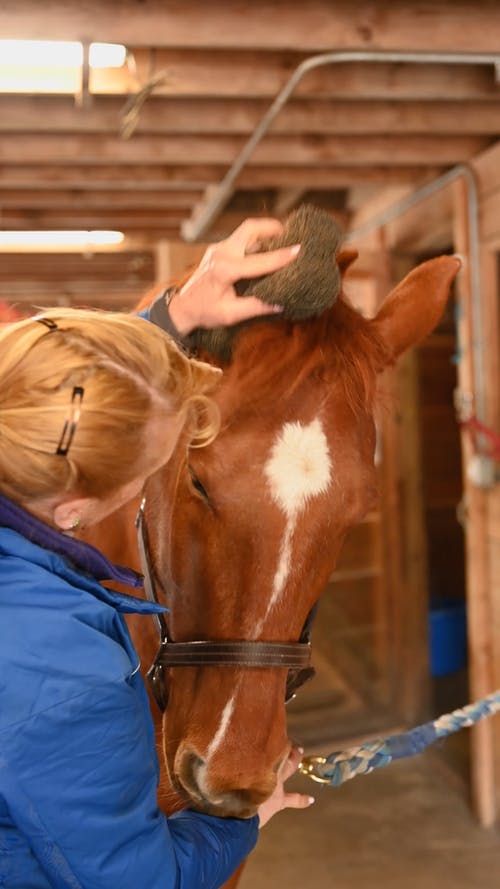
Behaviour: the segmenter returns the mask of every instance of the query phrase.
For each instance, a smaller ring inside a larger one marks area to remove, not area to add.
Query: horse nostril
[[[203,793],[199,783],[202,781],[202,774],[205,763],[204,759],[196,753],[192,751],[185,751],[180,762],[179,774],[179,778],[186,791],[197,800],[203,800]]]
[[[269,794],[269,789],[255,787],[247,789],[226,787],[217,789],[211,787],[208,778],[206,761],[193,751],[184,749],[177,761],[176,778],[176,783],[183,794],[194,808],[207,814],[244,818],[252,816],[255,812],[259,804],[265,800]]]

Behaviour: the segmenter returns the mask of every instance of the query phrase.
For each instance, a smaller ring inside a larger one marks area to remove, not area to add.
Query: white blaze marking
[[[273,499],[285,514],[287,520],[284,534],[281,544],[278,565],[274,578],[272,592],[266,616],[279,598],[290,572],[292,551],[292,539],[299,515],[311,498],[325,493],[331,481],[331,462],[327,440],[320,422],[317,418],[307,425],[303,425],[298,422],[285,424],[273,444],[270,456],[264,468]]]
[[[266,614],[255,631],[255,635],[259,634],[269,612],[281,594],[290,572],[292,553],[292,539],[299,515],[311,498],[325,493],[331,481],[331,462],[327,440],[320,421],[316,418],[308,425],[303,425],[298,422],[285,424],[273,444],[269,458],[264,467],[264,472],[274,500],[286,516],[286,527],[281,543],[278,564],[273,581],[272,593]],[[232,717],[239,688],[239,683],[232,696],[225,706],[216,732],[206,751],[205,762],[198,771],[197,780],[200,790],[206,794],[205,780],[208,763],[222,743]]]
[[[207,749],[205,761],[207,765],[209,761],[222,742],[231,718],[234,708],[236,695],[236,691],[224,707],[219,725],[215,734]]]

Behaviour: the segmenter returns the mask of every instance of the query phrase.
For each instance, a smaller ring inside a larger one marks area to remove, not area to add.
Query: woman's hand
[[[278,777],[276,788],[270,798],[258,808],[258,813],[260,821],[259,827],[263,827],[270,819],[274,815],[278,812],[286,808],[294,808],[299,809],[308,807],[315,801],[313,797],[297,793],[287,793],[284,788],[284,784],[289,777],[295,773],[302,758],[303,750],[297,748],[293,748],[283,766]]]
[[[197,327],[210,328],[232,325],[256,316],[279,312],[282,308],[269,305],[252,296],[238,297],[233,286],[238,280],[259,277],[277,270],[289,264],[297,255],[300,245],[260,253],[256,253],[262,240],[280,235],[283,227],[278,220],[267,218],[247,219],[225,240],[208,248],[198,268],[180,291],[172,297],[169,306],[171,320],[181,335],[185,336]]]

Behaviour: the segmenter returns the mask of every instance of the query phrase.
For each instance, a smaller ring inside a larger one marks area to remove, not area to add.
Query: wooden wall
[[[453,603],[463,601],[465,594],[463,513],[460,432],[454,407],[454,395],[457,385],[457,364],[459,357],[454,321],[456,303],[452,297],[444,319],[435,331],[417,349],[419,396],[420,442],[422,457],[422,476],[424,521],[427,552],[428,591],[431,602]]]
[[[469,435],[462,431],[457,452],[457,421],[451,401],[455,370],[449,363],[450,351],[456,348],[460,359],[456,366],[456,381],[461,392],[477,402],[479,383],[473,362],[473,348],[478,342],[485,383],[483,421],[500,434],[500,356],[499,281],[500,230],[500,142],[473,160],[472,168],[478,188],[482,330],[478,329],[471,280],[471,252],[466,185],[461,178],[385,225],[376,226],[354,242],[360,253],[378,258],[373,267],[373,281],[380,280],[380,258],[385,255],[395,280],[403,264],[414,265],[422,255],[433,255],[452,249],[463,257],[463,269],[456,282],[458,344],[452,342],[443,330],[418,349],[417,358],[420,391],[415,389],[422,431],[420,458],[417,444],[408,436],[407,445],[413,459],[396,446],[392,452],[399,465],[387,481],[398,504],[395,514],[421,515],[414,519],[413,540],[402,545],[395,534],[393,544],[403,562],[400,574],[402,596],[407,603],[410,593],[405,582],[411,551],[420,553],[417,563],[427,571],[430,567],[446,596],[455,596],[460,582],[461,533],[453,518],[453,504],[459,493],[457,482],[457,462],[461,462],[463,537],[468,618],[470,698],[477,699],[500,687],[500,480],[484,489],[471,482],[468,472],[474,451]],[[480,821],[487,826],[495,823],[500,806],[500,718],[482,722],[472,733],[471,769],[473,798]],[[364,206],[352,223],[355,230],[411,193],[409,189],[389,190]],[[404,635],[404,606],[394,612],[395,624]],[[434,552],[426,544],[439,531],[442,545]],[[403,361],[395,387],[404,392],[405,366]],[[413,667],[416,678],[423,675],[421,661],[416,650]],[[419,593],[424,603],[429,593],[428,587]],[[415,613],[422,626],[423,606]],[[425,497],[418,499],[419,484]]]
[[[475,492],[477,517],[476,522],[480,545],[470,551],[468,561],[473,563],[472,577],[469,577],[469,601],[473,603],[475,596],[478,600],[470,630],[470,643],[474,669],[471,675],[473,693],[481,695],[500,688],[500,477],[495,485],[483,492]],[[480,198],[481,284],[483,326],[482,332],[485,381],[485,420],[492,429],[500,434],[500,288],[499,283],[500,229],[500,143],[478,158],[474,165]],[[476,755],[474,759],[475,793],[479,799],[484,823],[492,823],[500,812],[500,720],[497,716],[475,732]]]

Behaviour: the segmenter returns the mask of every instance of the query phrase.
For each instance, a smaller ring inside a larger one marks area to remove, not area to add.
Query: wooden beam
[[[444,188],[425,200],[420,202],[397,219],[385,226],[385,237],[387,246],[389,250],[415,255],[436,252],[447,249],[453,246],[453,204],[451,188]]]
[[[4,191],[23,188],[32,189],[76,188],[82,190],[90,190],[101,188],[117,190],[149,189],[163,193],[177,189],[198,188],[202,190],[210,183],[215,184],[221,180],[227,170],[227,165],[209,165],[161,164],[157,165],[131,164],[83,164],[79,158],[75,164],[62,165],[45,160],[43,164],[30,164],[0,163],[0,188]],[[402,165],[386,166],[371,164],[367,167],[346,165],[330,166],[322,164],[298,167],[285,164],[278,166],[260,165],[256,167],[247,167],[238,178],[238,186],[245,189],[301,187],[305,189],[332,189],[345,187],[350,184],[379,183],[420,183],[424,177],[437,178],[443,171],[443,167],[437,164],[427,167],[416,165]]]
[[[117,230],[128,233],[144,234],[152,238],[170,238],[173,234],[178,240],[180,235],[180,226],[185,216],[174,211],[161,211],[147,215],[133,211],[92,211],[87,214],[76,209],[72,211],[10,211],[0,217],[0,230],[15,230],[21,232],[28,230],[79,230],[106,229]],[[217,239],[229,235],[248,215],[257,216],[272,215],[272,209],[249,213],[243,207],[242,210],[225,212],[216,221],[210,234]],[[333,214],[342,226],[346,224],[346,215],[339,211]]]
[[[3,254],[0,264],[0,285],[9,282],[9,286],[26,286],[27,282],[32,282],[33,286],[50,287],[54,281],[62,279],[72,280],[82,286],[99,281],[101,289],[106,283],[112,285],[117,281],[132,279],[138,286],[142,281],[146,287],[149,281],[154,279],[154,250],[133,252],[78,254],[59,253],[45,254]]]
[[[52,210],[9,210],[0,215],[0,230],[20,230],[105,229],[134,231],[155,230],[159,232],[169,229],[177,229],[183,218],[183,211],[166,209],[150,210],[123,210],[111,208],[105,210],[80,208],[76,206],[70,209]]]
[[[407,101],[448,96],[454,100],[489,98],[494,101],[499,95],[493,65],[464,65],[428,64],[358,61],[322,65],[304,75],[295,88],[293,97],[323,98],[331,101],[350,98],[376,100],[390,99]],[[309,56],[298,52],[276,53],[235,49],[221,51],[155,50],[153,57],[150,52],[134,51],[140,85],[148,81],[153,72],[165,72],[166,81],[155,88],[155,95],[213,98],[217,97],[250,98],[273,98],[289,80],[291,73]],[[133,92],[126,77],[122,86],[115,80],[115,89],[124,94]],[[109,91],[110,85],[103,84],[103,93]]]
[[[117,0],[111,4],[93,0],[83,3],[72,0],[55,0],[41,6],[38,0],[19,0],[14,4],[3,4],[0,13],[0,32],[3,38],[82,40],[82,34],[93,40],[119,42],[129,45],[183,47],[203,46],[209,49],[227,47],[270,49],[285,49],[291,46],[313,52],[321,50],[359,48],[363,49],[426,50],[431,46],[437,50],[462,51],[497,51],[500,28],[500,6],[490,0],[463,0],[458,6],[454,0],[402,0],[396,4],[391,0],[369,0],[356,12],[351,0],[338,0],[334,6],[327,0],[309,0],[306,11],[303,5],[277,0],[271,5],[257,1],[251,7],[242,0],[217,0],[208,4],[202,0],[186,0],[182,3],[166,3],[162,0],[144,0],[140,2]]]
[[[488,492],[473,484],[467,469],[474,450],[466,431],[463,427],[461,436],[463,465],[463,500],[466,505],[465,538],[468,644],[469,656],[469,688],[472,701],[481,699],[495,690],[494,653],[495,649],[491,583],[488,547]],[[467,191],[464,181],[458,181],[452,185],[455,204],[454,211],[455,247],[466,258],[465,273],[458,276],[456,286],[460,309],[457,335],[461,350],[461,358],[458,364],[458,383],[461,393],[472,395],[474,406],[478,397],[476,376],[473,355],[473,344],[486,332],[474,329],[475,317],[470,274],[466,272],[470,259],[470,249],[468,225]],[[471,763],[473,804],[481,824],[486,827],[492,827],[496,817],[494,726],[492,720],[482,720],[471,732]]]
[[[240,137],[217,136],[212,138],[189,136],[172,136],[167,139],[157,135],[138,135],[126,142],[109,136],[91,134],[79,135],[51,134],[20,137],[9,132],[3,136],[0,146],[0,161],[9,164],[40,164],[40,159],[49,164],[73,164],[76,158],[92,164],[177,164],[181,163],[230,165],[243,147],[245,140]],[[429,135],[374,136],[369,139],[361,139],[357,136],[267,136],[256,149],[249,161],[250,167],[261,164],[281,166],[285,157],[288,165],[319,164],[374,164],[390,167],[395,157],[400,165],[409,164],[433,165],[458,163],[470,158],[488,146],[490,140],[476,136],[437,136]]]
[[[492,100],[469,99],[460,101],[443,86],[435,85],[436,94],[446,95],[446,101],[360,100],[357,92],[350,103],[333,98],[329,101],[314,99],[293,100],[278,114],[271,133],[311,133],[337,135],[356,134],[400,134],[406,132],[414,134],[489,134],[495,136],[500,132],[500,106],[497,89]],[[136,134],[161,134],[165,137],[178,134],[251,134],[269,107],[269,102],[255,99],[178,99],[153,97],[141,109]],[[0,133],[45,133],[49,127],[51,132],[119,134],[123,99],[95,98],[91,107],[83,111],[66,97],[2,96],[0,100]]]
[[[154,189],[140,190],[130,190],[126,188],[112,189],[81,189],[77,187],[70,189],[3,189],[0,184],[0,211],[29,209],[34,210],[61,210],[70,209],[84,213],[94,210],[113,210],[132,209],[165,211],[189,209],[201,194],[200,189],[186,190],[166,190],[160,196]]]
[[[113,299],[115,294],[121,295],[126,292],[134,294],[138,292],[145,292],[154,281],[154,275],[148,281],[140,282],[127,280],[126,276],[114,283],[109,282],[105,284],[96,280],[83,282],[69,278],[55,276],[52,281],[42,282],[35,280],[5,281],[0,283],[0,298],[12,300],[24,299],[28,297],[49,300],[55,292],[63,292],[69,296],[83,300],[90,294],[98,292],[109,294],[109,300]]]
[[[453,243],[453,204],[451,188],[447,187],[439,190],[384,225],[384,243],[390,251],[414,257],[424,253],[434,253],[448,249]],[[364,225],[376,219],[386,211],[395,208],[411,194],[412,190],[407,187],[392,187],[382,189],[370,199],[367,199],[357,212],[352,215],[350,223],[351,230],[362,229]],[[367,237],[371,238],[369,234],[356,241],[356,247],[360,247]]]
[[[491,245],[492,249],[498,249],[498,243],[500,239],[500,220],[499,216],[500,198],[500,188],[495,189],[488,196],[484,196],[481,202],[480,211],[480,219],[481,237],[485,244]]]
[[[4,189],[31,188],[29,189],[76,188],[83,190],[92,190],[97,188],[139,190],[147,189],[168,191],[196,188],[203,189],[206,184],[223,176],[226,168],[222,165],[159,165],[155,166],[138,164],[119,165],[83,163],[80,157],[74,164],[62,165],[45,160],[43,164],[21,164],[0,163],[0,187]]]
[[[278,217],[283,216],[289,212],[300,203],[304,196],[304,189],[291,187],[280,190],[276,197],[273,209],[273,213]]]
[[[129,290],[125,288],[119,289],[113,292],[99,287],[84,293],[74,293],[60,284],[50,291],[43,293],[38,290],[21,290],[13,292],[7,287],[0,289],[0,298],[7,301],[14,306],[18,306],[23,311],[35,311],[41,306],[68,306],[93,307],[121,311],[128,311],[136,305],[147,288],[138,288],[134,290]]]
[[[307,56],[298,52],[269,53],[235,50],[200,50],[165,51],[133,49],[135,75],[126,67],[119,69],[95,69],[90,71],[89,94],[93,101],[85,108],[92,120],[92,106],[97,98],[116,97],[123,104],[117,110],[116,120],[120,119],[126,97],[131,98],[148,82],[154,73],[159,80],[147,102],[162,97],[184,102],[222,99],[240,102],[244,99],[260,101],[268,105],[287,82],[291,74]],[[350,98],[363,101],[400,101],[409,102],[448,97],[453,101],[495,101],[499,95],[493,65],[463,65],[368,62],[359,61],[321,66],[308,72],[295,87],[292,99],[319,99],[334,101]],[[61,69],[60,81],[46,85],[43,81],[43,68],[32,86],[28,79],[23,92],[17,91],[17,99],[30,98],[30,92],[38,98],[64,99],[68,105],[74,104],[75,85],[68,77],[67,70]]]
[[[201,260],[207,245],[199,244],[190,244],[177,240],[162,240],[158,242],[155,255],[156,259],[156,281],[170,281],[181,278],[189,268],[197,266]]]
[[[471,166],[472,166],[480,195],[488,195],[493,189],[500,189],[500,141],[498,141],[481,155],[473,159]]]

